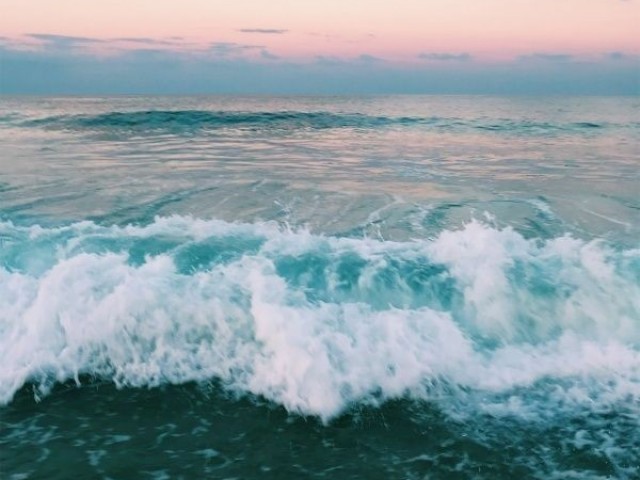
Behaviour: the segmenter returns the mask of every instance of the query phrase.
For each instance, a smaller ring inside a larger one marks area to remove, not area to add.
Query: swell
[[[589,122],[576,122],[560,123],[505,119],[471,119],[440,117],[398,116],[379,116],[355,113],[308,112],[296,111],[262,112],[187,110],[151,110],[149,111],[111,112],[95,115],[69,115],[53,116],[20,122],[22,126],[41,127],[66,130],[107,130],[111,129],[138,132],[165,132],[176,133],[201,130],[213,130],[235,128],[276,130],[281,129],[335,129],[339,128],[370,129],[389,127],[419,127],[439,130],[511,132],[521,134],[578,133],[587,134],[617,125]]]
[[[351,114],[340,114],[325,112],[301,112],[291,111],[269,112],[202,111],[197,110],[186,110],[182,111],[155,111],[111,112],[95,115],[56,116],[30,121],[27,125],[85,129],[114,128],[118,129],[163,130],[216,129],[245,127],[250,128],[306,128],[315,129],[338,128],[374,128],[387,125],[425,123],[432,120],[408,117],[397,118],[382,116],[373,116],[355,113]]]
[[[145,226],[101,226],[88,221],[58,228],[16,226],[9,222],[0,223],[0,353],[0,402],[7,404],[21,387],[32,382],[41,396],[57,383],[89,376],[131,387],[215,381],[233,391],[261,395],[294,411],[329,419],[355,403],[375,404],[400,397],[441,401],[450,409],[480,409],[492,414],[547,415],[571,408],[601,409],[613,404],[639,405],[640,384],[640,252],[563,236],[549,240],[527,239],[510,229],[499,230],[474,221],[460,230],[442,232],[436,239],[398,242],[316,236],[304,231],[291,232],[269,224],[236,224],[185,217],[167,217]]]

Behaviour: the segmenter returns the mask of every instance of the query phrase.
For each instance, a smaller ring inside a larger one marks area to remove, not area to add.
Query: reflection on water
[[[633,98],[534,98],[393,96],[349,98],[261,97],[161,97],[4,99],[0,109],[0,136],[3,144],[1,202],[3,214],[16,218],[35,218],[50,222],[88,218],[108,222],[148,222],[153,216],[176,213],[243,221],[279,220],[329,233],[372,230],[389,238],[422,235],[417,217],[434,209],[442,214],[448,204],[457,203],[452,220],[463,220],[489,212],[505,223],[518,224],[554,217],[557,227],[581,235],[611,236],[630,239],[638,232],[638,100]]]

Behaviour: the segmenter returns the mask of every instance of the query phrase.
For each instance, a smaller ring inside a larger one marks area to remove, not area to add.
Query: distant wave
[[[556,132],[585,133],[608,127],[604,124],[587,122],[559,123],[524,121],[516,121],[505,119],[481,119],[473,120],[457,118],[397,116],[377,116],[353,113],[309,112],[292,111],[270,112],[251,112],[191,110],[169,111],[110,112],[96,115],[71,115],[55,116],[21,122],[23,126],[41,127],[66,130],[85,130],[94,131],[115,130],[139,133],[149,132],[178,133],[201,130],[212,130],[229,128],[252,129],[335,129],[339,128],[372,129],[387,127],[418,127],[457,131],[479,130],[525,134],[546,134]]]
[[[88,129],[115,128],[161,130],[202,129],[215,129],[228,127],[265,128],[309,128],[314,129],[337,128],[370,128],[398,124],[410,124],[434,122],[439,120],[407,117],[398,117],[372,116],[361,114],[340,114],[324,112],[297,112],[293,111],[271,112],[249,112],[189,110],[185,111],[159,111],[113,112],[95,115],[56,116],[30,121],[26,125],[68,128],[84,128]]]
[[[356,402],[374,403],[400,397],[435,400],[445,398],[447,407],[481,408],[497,414],[546,415],[568,408],[600,408],[617,403],[640,406],[640,250],[620,250],[604,244],[563,237],[547,240],[526,239],[512,229],[496,229],[473,221],[461,230],[444,231],[436,239],[399,242],[317,236],[304,231],[290,232],[269,224],[237,224],[175,216],[157,219],[147,226],[100,226],[89,221],[57,228],[0,223],[0,404],[10,402],[16,391],[31,382],[42,396],[56,383],[90,376],[130,387],[214,380],[235,391],[261,395],[294,411],[329,419]],[[481,405],[471,402],[475,391]]]

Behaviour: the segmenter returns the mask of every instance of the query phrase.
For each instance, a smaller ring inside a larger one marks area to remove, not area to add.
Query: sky
[[[80,94],[309,93],[331,94],[380,93],[629,94],[640,94],[640,0],[179,0],[0,0],[0,94]]]

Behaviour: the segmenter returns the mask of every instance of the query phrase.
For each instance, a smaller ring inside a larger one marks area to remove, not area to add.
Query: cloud
[[[61,35],[46,33],[29,33],[15,38],[0,37],[0,44],[4,44],[8,49],[17,50],[34,50],[45,51],[58,54],[71,53],[87,55],[109,52],[111,54],[125,53],[135,47],[149,49],[180,50],[184,51],[188,49],[195,51],[206,49],[206,45],[190,42],[182,37],[163,37],[159,38],[145,37],[123,37],[101,38]]]
[[[26,51],[36,51],[47,52],[53,55],[77,54],[82,55],[89,54],[92,49],[104,48],[107,43],[104,39],[89,37],[62,35],[46,33],[28,33],[21,36],[8,39],[3,43],[7,50]]]
[[[532,54],[522,55],[518,57],[518,60],[523,61],[538,60],[542,61],[559,62],[568,62],[574,59],[573,55],[561,53],[534,53]]]
[[[155,45],[174,46],[182,44],[181,39],[176,39],[172,38],[166,39],[159,39],[147,37],[119,37],[108,40],[110,41],[134,43],[138,44]]]
[[[260,52],[261,57],[268,60],[276,60],[280,59],[280,57],[269,52],[268,50],[264,49]]]
[[[177,53],[186,58],[195,58],[200,57],[202,61],[213,56],[219,58],[234,58],[241,57],[248,52],[265,49],[264,45],[220,41],[209,43],[192,43],[182,37],[126,37],[98,38],[60,35],[45,33],[29,33],[20,37],[12,38],[0,37],[0,45],[7,51],[30,51],[53,55],[86,56],[95,55],[102,58],[106,52],[111,56],[129,57],[139,51],[147,51],[150,55],[161,51],[169,53]],[[276,59],[271,53],[265,52],[263,58]]]
[[[369,65],[377,65],[385,62],[385,60],[379,57],[364,53],[354,58],[344,58],[333,56],[319,55],[314,57],[314,63],[319,66],[328,67],[337,67],[335,66],[347,67]]]
[[[284,29],[261,28],[242,28],[244,29],[239,29],[238,31],[243,33],[266,34],[284,34],[288,32],[288,30]]]
[[[15,44],[15,39],[10,38],[5,36],[0,36],[0,46],[3,47],[8,48],[12,48]]]
[[[111,55],[90,55],[92,48],[84,37],[59,38],[55,36],[42,40],[74,45],[87,43],[88,48],[16,48],[14,44],[0,45],[0,91],[4,94],[198,94],[203,93],[252,94],[381,94],[404,93],[459,94],[626,94],[637,94],[637,64],[632,61],[621,61],[631,57],[631,53],[615,52],[593,54],[590,62],[537,61],[527,62],[517,59],[499,64],[486,64],[480,61],[439,61],[409,64],[396,63],[367,53],[352,57],[320,56],[297,62],[277,57],[263,45],[226,42],[198,44],[196,48],[165,48],[162,44],[156,48],[144,37],[123,48],[125,40],[119,39],[102,40],[95,45],[96,50],[110,49]],[[36,39],[24,36],[19,39],[23,45],[33,45]],[[160,42],[170,39],[164,36]]]
[[[343,60],[337,57],[333,56],[318,55],[314,57],[314,59],[316,64],[326,66],[334,66],[341,65],[345,62]]]
[[[368,54],[364,53],[357,57],[357,60],[364,63],[369,63],[369,64],[381,62],[385,61],[382,58],[378,57]]]
[[[608,52],[604,54],[605,58],[610,60],[623,61],[636,61],[640,59],[639,55],[630,54],[618,51],[614,51],[612,52]]]
[[[440,53],[436,52],[434,53],[422,53],[418,55],[418,58],[425,60],[442,61],[458,61],[462,62],[469,61],[473,58],[469,53],[456,53],[458,54],[450,53]]]
[[[338,35],[325,33],[313,32],[306,32],[306,35],[323,38],[326,41],[332,41],[341,39],[342,37]]]
[[[607,57],[607,58],[615,60],[622,60],[628,57],[627,56],[627,55],[621,52],[617,51],[613,52],[610,52],[604,55]]]
[[[27,37],[44,42],[46,47],[57,48],[68,48],[81,47],[90,44],[97,44],[104,43],[103,39],[94,38],[88,37],[72,36],[52,34],[42,33],[31,33],[24,35]]]
[[[165,45],[176,45],[182,43],[183,37],[154,38],[150,37],[129,37],[99,38],[61,35],[44,33],[31,33],[24,35],[26,37],[44,42],[49,45],[64,47],[92,44],[108,44],[116,42],[125,42],[142,44]]]
[[[259,49],[264,49],[264,45],[259,45],[241,44],[233,42],[212,42],[209,47],[209,51],[217,57],[229,57],[242,55],[248,51]]]

